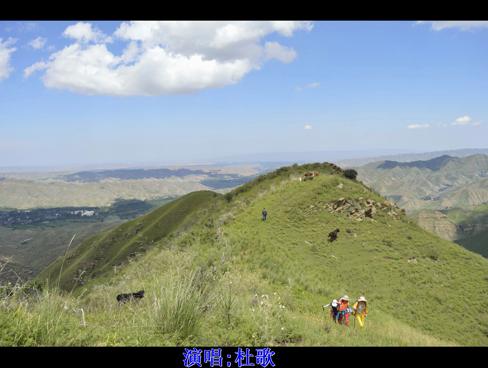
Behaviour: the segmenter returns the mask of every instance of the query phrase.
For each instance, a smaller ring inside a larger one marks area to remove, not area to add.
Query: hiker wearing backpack
[[[262,213],[262,221],[266,221],[267,217],[267,212],[265,208],[263,208]]]
[[[365,327],[364,326],[365,319],[368,313],[367,302],[366,298],[364,296],[360,296],[353,306],[353,310],[354,312],[355,318],[361,328]]]
[[[339,324],[343,324],[347,326],[349,326],[349,316],[352,310],[349,305],[349,298],[346,294],[339,300],[339,304],[338,311],[339,311],[338,318],[338,322]]]
[[[339,304],[337,300],[335,299],[330,303],[328,304],[323,306],[324,311],[325,309],[325,308],[329,307],[331,308],[330,313],[330,315],[334,322],[336,323],[338,322],[339,310],[338,311]]]

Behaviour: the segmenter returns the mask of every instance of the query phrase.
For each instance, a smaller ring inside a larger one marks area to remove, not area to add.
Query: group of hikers
[[[335,299],[330,303],[322,307],[325,309],[330,307],[330,315],[334,322],[340,324],[344,325],[349,326],[349,317],[352,313],[360,328],[363,328],[368,311],[367,301],[364,296],[360,296],[351,308],[349,304],[349,298],[346,294],[342,297],[338,299],[340,300]],[[262,213],[262,221],[267,221],[267,212],[266,208],[263,208]]]
[[[349,326],[349,317],[352,313],[360,328],[363,328],[368,311],[367,301],[364,296],[360,296],[351,308],[349,302],[349,298],[346,294],[342,297],[338,299],[340,300],[335,299],[330,303],[323,306],[324,309],[330,306],[330,315],[334,322],[340,324],[344,325]]]

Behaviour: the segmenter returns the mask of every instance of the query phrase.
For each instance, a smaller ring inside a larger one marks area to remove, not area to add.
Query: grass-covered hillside
[[[61,291],[55,289],[62,262],[55,263],[43,274],[50,277],[49,288],[27,294],[17,291],[9,297],[4,296],[0,305],[0,345],[391,345],[488,345],[488,260],[455,244],[437,237],[418,227],[397,208],[359,182],[345,178],[341,170],[329,163],[282,168],[244,185],[223,196],[200,191],[184,197],[84,244],[66,258],[61,275]],[[368,298],[370,311],[364,330],[333,325],[321,306],[346,293],[353,299],[363,294]],[[73,284],[72,278],[79,269],[86,266],[85,260],[98,261],[84,284]],[[145,289],[145,299],[118,306],[115,295]],[[310,181],[300,181],[299,177],[309,170],[318,170],[321,174]],[[336,228],[340,229],[338,241],[327,242],[327,234]],[[128,253],[137,252],[138,241],[145,247],[145,253],[126,258]],[[260,217],[263,206],[268,210],[268,220],[264,223]],[[191,213],[182,222],[178,210]],[[123,266],[114,268],[124,258]],[[75,286],[75,293],[66,292]]]
[[[77,287],[84,284],[94,278],[99,278],[110,273],[129,259],[152,247],[154,243],[174,234],[178,230],[182,230],[194,221],[193,213],[219,194],[209,191],[201,191],[188,194],[146,215],[125,223],[118,227],[101,233],[87,240],[74,250],[59,258],[39,275],[38,280],[46,280],[50,283],[59,287],[64,290],[73,290]]]

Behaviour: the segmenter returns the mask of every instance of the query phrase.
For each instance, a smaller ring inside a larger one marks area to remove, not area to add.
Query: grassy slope
[[[470,336],[468,343],[487,343],[486,331],[488,321],[482,313],[482,306],[486,304],[488,262],[449,242],[440,240],[407,221],[394,220],[386,216],[377,216],[375,222],[352,223],[349,219],[320,210],[315,211],[308,206],[343,196],[352,197],[366,196],[360,186],[347,181],[347,187],[341,190],[337,189],[338,178],[329,177],[305,184],[309,186],[305,191],[303,183],[291,183],[250,207],[237,217],[229,232],[237,244],[246,244],[243,249],[250,249],[249,254],[244,253],[243,264],[256,264],[272,281],[285,285],[291,283],[302,284],[310,311],[323,300],[327,300],[344,293],[354,296],[365,294],[375,307],[405,323],[415,326],[428,333],[440,337]],[[460,301],[474,298],[477,312],[460,320],[452,317],[457,314],[461,318],[463,308]],[[255,215],[263,205],[271,214],[269,223],[258,224]],[[343,229],[339,241],[331,244],[326,243],[326,234],[336,227]],[[343,232],[347,228],[351,229],[357,237]],[[416,259],[416,263],[407,263],[412,258]],[[376,195],[370,195],[374,200],[380,200]],[[260,244],[256,248],[250,244]]]
[[[218,195],[209,191],[200,191],[191,193],[157,209],[146,215],[126,223],[112,230],[103,232],[87,240],[73,251],[68,253],[66,258],[60,257],[40,274],[37,279],[41,281],[48,279],[51,285],[59,283],[60,289],[71,290],[78,285],[74,279],[79,274],[79,270],[84,270],[83,280],[88,281],[93,278],[99,278],[111,271],[114,266],[119,266],[136,253],[144,252],[156,242],[176,231],[192,221],[192,213]]]
[[[195,215],[196,224],[178,236],[161,238],[147,253],[132,261],[122,270],[98,282],[82,297],[44,293],[39,302],[28,304],[5,304],[0,315],[0,344],[151,345],[195,344],[200,345],[234,344],[277,345],[488,345],[488,322],[486,315],[488,287],[488,261],[454,244],[431,235],[405,218],[398,220],[380,212],[374,219],[356,222],[340,214],[329,213],[321,204],[341,197],[383,199],[359,183],[334,175],[323,175],[331,170],[325,167],[321,176],[309,182],[300,182],[293,177],[305,170],[299,167],[246,185],[212,202],[213,208]],[[365,331],[332,325],[320,306],[345,293],[352,298],[364,293],[371,303]],[[142,289],[146,289],[146,297],[141,302],[118,307],[114,301],[118,293]],[[327,233],[337,227],[342,229],[337,242],[326,242]],[[80,327],[75,308],[85,309],[87,328]],[[268,208],[269,219],[265,224],[259,220],[262,207]]]

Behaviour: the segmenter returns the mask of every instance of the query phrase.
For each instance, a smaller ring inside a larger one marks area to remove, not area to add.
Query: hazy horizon
[[[160,162],[155,161],[151,162],[123,162],[87,163],[74,163],[63,165],[12,166],[0,166],[0,172],[45,172],[70,171],[118,169],[141,168],[179,167],[204,166],[215,166],[278,163],[287,163],[294,162],[298,163],[313,162],[333,162],[337,163],[358,160],[363,160],[392,157],[404,155],[441,154],[448,152],[454,153],[462,151],[474,151],[473,155],[478,151],[485,151],[488,155],[488,148],[481,148],[460,148],[447,150],[425,151],[419,150],[415,151],[401,150],[363,150],[351,151],[347,150],[327,151],[291,152],[280,152],[254,153],[216,158],[207,160]]]

